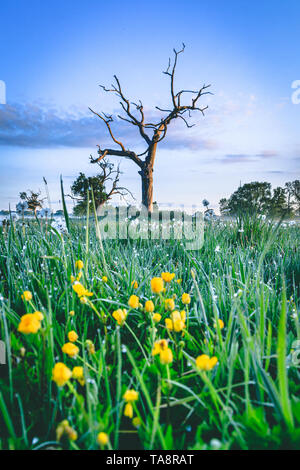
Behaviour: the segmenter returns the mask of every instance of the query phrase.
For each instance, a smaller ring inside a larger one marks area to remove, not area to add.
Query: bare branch
[[[120,146],[123,151],[125,151],[125,148],[121,141],[118,141],[114,136],[111,129],[110,123],[113,122],[113,119],[111,115],[108,115],[104,114],[104,117],[100,114],[94,111],[90,108],[89,109],[92,113],[96,115],[105,123],[107,127],[111,137],[114,142]]]

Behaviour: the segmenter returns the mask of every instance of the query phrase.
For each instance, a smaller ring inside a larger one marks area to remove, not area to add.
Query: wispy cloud
[[[222,163],[228,164],[235,163],[248,162],[252,160],[253,159],[250,155],[244,154],[227,154],[229,155],[225,155],[221,160]]]
[[[265,150],[264,149],[261,153],[253,155],[249,154],[228,154],[223,157],[222,156],[221,163],[230,164],[249,162],[253,162],[261,160],[268,158],[269,159],[279,156],[279,153],[275,151]]]
[[[0,145],[5,146],[37,148],[82,147],[80,148],[95,147],[100,143],[102,147],[115,145],[110,139],[104,123],[94,115],[76,111],[72,112],[63,112],[43,106],[28,104],[15,104],[1,107],[0,112]],[[162,142],[163,147],[168,149],[183,148],[194,150],[204,149],[211,150],[217,148],[217,143],[212,139],[205,139],[194,129],[186,129],[184,123],[181,122],[169,128],[168,138]],[[116,137],[124,142],[125,147],[132,146],[138,150],[143,145],[137,128],[116,118],[112,126],[113,131]],[[154,117],[159,121],[158,116]]]

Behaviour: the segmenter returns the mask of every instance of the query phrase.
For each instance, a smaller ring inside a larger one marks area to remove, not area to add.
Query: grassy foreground
[[[6,364],[0,366],[0,448],[21,449],[61,448],[68,449],[285,449],[300,449],[300,356],[296,341],[300,339],[300,325],[298,312],[300,263],[298,226],[276,226],[255,219],[243,227],[243,231],[234,223],[215,222],[206,224],[204,245],[200,251],[186,251],[181,241],[114,240],[100,242],[93,224],[71,223],[69,234],[62,235],[32,221],[24,227],[19,222],[0,230],[0,338],[6,345]],[[161,277],[162,272],[175,273],[175,278],[164,284],[165,290],[158,293],[151,291],[151,278]],[[20,327],[20,316],[42,312],[31,318]],[[153,300],[154,312],[145,310],[146,300]],[[66,367],[55,368],[56,363],[63,363]]]

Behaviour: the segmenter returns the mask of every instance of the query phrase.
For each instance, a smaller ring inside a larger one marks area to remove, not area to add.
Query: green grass
[[[217,222],[205,226],[204,246],[198,251],[186,251],[181,241],[107,240],[101,241],[98,228],[93,220],[80,222],[69,219],[70,234],[61,236],[33,220],[24,227],[18,223],[0,231],[0,335],[6,343],[7,363],[0,366],[0,449],[31,449],[53,447],[69,449],[98,449],[97,435],[101,430],[109,435],[109,447],[115,449],[300,449],[300,369],[292,360],[292,343],[300,337],[300,327],[298,314],[300,265],[299,244],[299,228],[295,226],[273,226],[267,222],[247,220],[240,232],[238,224]],[[184,291],[191,295],[191,303],[188,309],[188,328],[185,334],[168,332],[164,326],[165,312],[162,298],[151,293],[150,278],[160,275],[162,271],[174,272],[183,283],[171,282],[164,297],[175,295],[176,308],[182,309],[181,296]],[[79,364],[84,367],[85,382],[83,386],[73,379],[60,388],[50,379],[55,362],[63,362],[71,369]],[[76,275],[75,262],[78,258],[84,261],[82,282],[94,295],[90,298],[91,304],[82,305],[72,287],[70,276]],[[36,334],[25,335],[17,331],[21,315],[38,310],[44,314],[41,330]],[[128,300],[131,294],[138,295],[142,304],[149,299],[155,300],[156,310],[163,318],[157,326],[143,309],[129,309]],[[174,361],[167,366],[152,356],[153,343],[159,338],[168,338]],[[130,419],[124,416],[124,393],[128,388],[139,391],[139,399],[134,404],[134,415],[140,418],[142,424],[136,429]],[[69,358],[61,350],[70,330],[75,330],[79,336],[77,343],[80,351],[76,359]],[[79,435],[76,441],[69,441],[66,435],[56,443],[56,428],[66,418]],[[195,360],[201,353],[218,357],[218,365],[208,372],[196,369]],[[118,308],[125,308],[129,311],[126,323],[119,328],[111,313]],[[20,296],[26,289],[33,293],[32,302],[24,302]],[[91,355],[85,343],[88,338],[95,344],[95,353]],[[218,318],[223,320],[225,328],[214,327]],[[139,283],[135,291],[131,285],[134,279]],[[103,274],[108,277],[107,283],[102,281]],[[75,316],[68,315],[74,309]]]

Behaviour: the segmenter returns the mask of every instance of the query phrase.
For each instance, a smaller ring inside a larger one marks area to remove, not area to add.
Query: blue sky
[[[217,209],[219,199],[232,193],[241,182],[270,181],[274,187],[297,178],[299,171],[300,145],[300,106],[292,103],[292,82],[300,78],[299,30],[300,2],[296,0],[271,0],[165,1],[138,2],[133,0],[108,2],[92,0],[78,1],[2,0],[0,8],[0,79],[6,83],[7,105],[0,105],[0,208],[15,207],[21,190],[43,188],[42,176],[47,178],[54,207],[59,208],[59,174],[63,175],[67,189],[80,170],[92,175],[97,169],[89,164],[89,154],[96,154],[96,144],[111,145],[102,123],[88,112],[88,107],[115,114],[119,112],[118,99],[102,92],[98,84],[111,85],[114,73],[120,78],[125,94],[134,101],[142,98],[147,116],[153,117],[154,105],[165,107],[170,102],[168,77],[162,74],[174,47],[179,48],[183,41],[187,46],[178,63],[176,87],[193,89],[210,82],[213,96],[203,97],[202,105],[210,105],[205,117],[194,115],[190,120],[198,125],[191,129],[186,129],[183,122],[175,123],[158,152],[154,176],[154,199],[160,203],[199,204],[205,196]],[[122,181],[140,201],[140,178],[133,163],[112,158],[117,163],[121,161]],[[134,130],[117,120],[114,128],[127,147],[138,149],[143,148]]]

